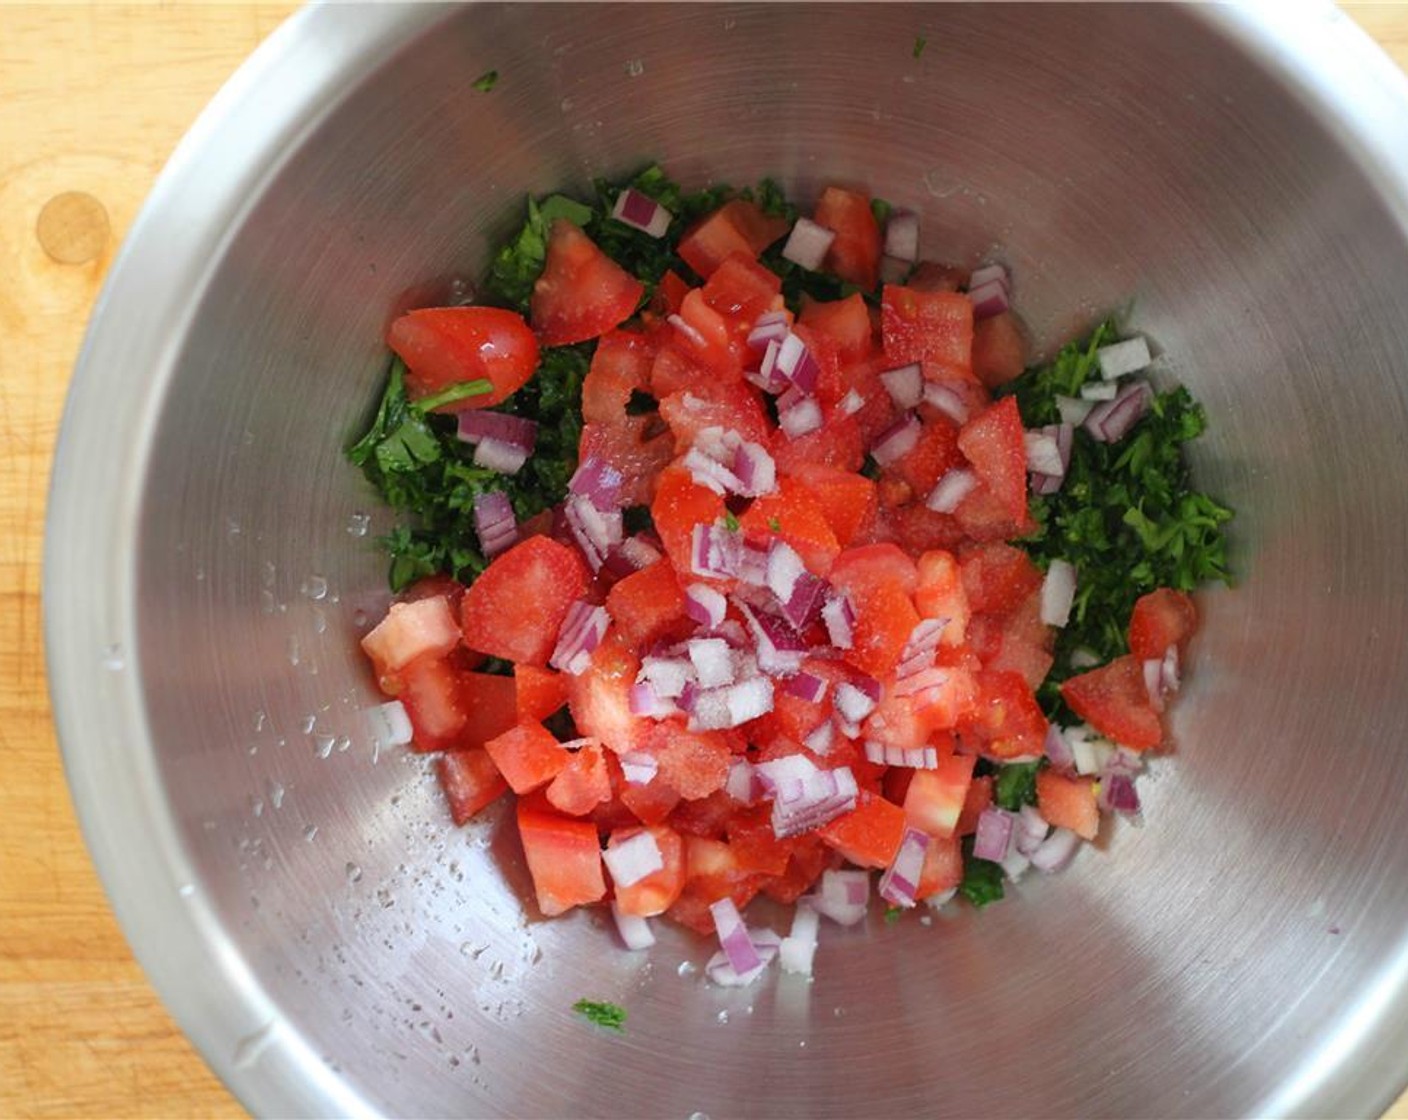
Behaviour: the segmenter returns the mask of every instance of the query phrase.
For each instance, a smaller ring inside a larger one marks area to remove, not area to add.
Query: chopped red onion
[[[784,410],[779,411],[779,426],[789,439],[796,439],[823,426],[823,418],[820,406],[812,397],[799,397]]]
[[[819,756],[825,756],[829,754],[833,743],[835,731],[834,724],[829,720],[824,720],[803,738],[803,745]]]
[[[620,544],[623,538],[623,524],[621,512],[616,509],[603,512],[587,496],[574,494],[569,496],[564,505],[564,516],[571,534],[593,571],[599,570],[614,547]]]
[[[710,525],[698,524],[692,530],[691,567],[694,575],[724,579],[732,578],[737,575],[742,553],[743,543],[740,534],[732,532],[717,524]]]
[[[968,298],[972,302],[974,319],[979,321],[992,317],[1008,310],[1010,305],[1007,290],[1004,285],[996,281],[990,281],[978,287],[969,287]]]
[[[728,493],[741,493],[743,486],[741,480],[727,467],[707,455],[697,447],[691,447],[683,458],[682,465],[689,470],[695,483],[704,486],[720,495]]]
[[[799,577],[790,597],[779,605],[783,615],[792,625],[801,630],[810,625],[819,614],[827,586],[826,582],[808,572],[803,572]]]
[[[894,765],[918,769],[936,769],[938,765],[937,749],[931,746],[901,749],[892,747],[886,747],[887,765]]]
[[[859,789],[849,767],[842,766],[832,770],[815,770],[807,777],[780,782],[773,802],[771,819],[774,835],[779,839],[786,839],[820,827],[855,807]]]
[[[1178,647],[1170,644],[1163,657],[1161,663],[1161,680],[1164,691],[1170,693],[1178,692],[1180,685],[1180,657]]]
[[[1043,873],[1053,873],[1063,869],[1071,862],[1080,846],[1082,840],[1076,833],[1064,828],[1056,828],[1033,852],[1030,858],[1033,866]]]
[[[799,580],[806,570],[800,555],[784,540],[774,539],[768,551],[766,573],[766,585],[780,603],[786,603],[791,599]]]
[[[870,876],[868,872],[859,870],[828,870],[823,872],[818,890],[809,897],[810,904],[821,914],[842,925],[854,925],[863,919],[868,909],[870,890]]]
[[[883,251],[886,256],[911,264],[918,259],[919,239],[919,217],[917,213],[906,210],[893,210],[886,222]]]
[[[628,703],[630,712],[634,715],[656,719],[664,719],[679,713],[680,709],[670,700],[659,695],[654,686],[648,682],[633,684],[628,693]]]
[[[960,390],[945,382],[927,382],[924,388],[924,401],[957,424],[966,424],[970,418],[970,407],[968,401]]]
[[[489,438],[480,440],[474,450],[473,463],[477,466],[507,475],[515,475],[522,468],[530,454],[529,450],[517,445]]]
[[[836,236],[834,231],[807,218],[797,218],[782,251],[783,258],[811,271],[819,270]]]
[[[694,697],[688,725],[691,730],[721,730],[740,726],[772,710],[774,701],[772,680],[765,676],[758,676],[722,687],[707,689],[701,688]]]
[[[1015,848],[1022,855],[1029,858],[1045,839],[1049,831],[1050,826],[1033,805],[1023,805],[1019,813],[1016,827]]]
[[[901,653],[902,662],[917,656],[933,652],[939,644],[949,620],[945,618],[923,618],[913,629]],[[896,676],[904,676],[904,672],[900,669]]]
[[[1080,399],[1091,403],[1092,410],[1096,402],[1113,400],[1118,394],[1120,386],[1114,382],[1097,381],[1086,382],[1079,390]]]
[[[1031,474],[1031,489],[1034,494],[1042,496],[1048,496],[1059,492],[1064,481],[1064,477],[1041,474]]]
[[[1068,770],[1074,767],[1074,756],[1061,728],[1053,723],[1048,725],[1043,749],[1046,756],[1057,769]]]
[[[879,374],[879,378],[895,405],[902,409],[913,409],[922,402],[924,394],[924,382],[921,365],[917,363],[907,365],[888,370]]]
[[[1085,420],[1089,413],[1095,406],[1095,402],[1087,399],[1057,395],[1055,400],[1062,423],[1069,425],[1079,425]]]
[[[778,954],[781,939],[770,928],[751,932],[750,938],[761,962],[756,968],[740,973],[731,964],[724,949],[715,953],[706,964],[705,973],[711,982],[723,987],[734,987],[747,986],[755,981]]]
[[[850,389],[837,404],[837,413],[842,416],[851,416],[865,406],[865,398],[855,389]]]
[[[724,621],[727,611],[727,601],[722,593],[704,584],[694,583],[686,586],[683,591],[685,611],[689,618],[700,625],[711,629],[717,627]]]
[[[1025,432],[1023,437],[1026,457],[1026,468],[1030,473],[1050,475],[1063,475],[1065,471],[1056,437],[1044,430]]]
[[[507,495],[500,492],[481,492],[474,497],[473,514],[476,533],[486,558],[491,559],[517,542],[519,535],[511,503]]]
[[[612,552],[611,557],[618,557],[628,565],[631,571],[639,571],[649,566],[662,558],[662,553],[652,542],[639,534],[623,540]]]
[[[866,760],[875,765],[887,765],[886,745],[874,740],[866,740],[863,747]]]
[[[725,897],[712,904],[710,910],[721,947],[734,971],[741,976],[762,966],[763,962],[752,941],[735,904],[730,898]]]
[[[805,754],[794,754],[783,756],[753,765],[754,771],[768,794],[774,794],[780,789],[783,782],[802,779],[817,772],[817,768]]]
[[[1006,290],[1010,290],[1010,280],[1006,269],[1002,264],[994,263],[978,267],[970,275],[968,284],[970,291],[984,286],[989,283],[997,282]]]
[[[882,898],[894,905],[908,908],[914,906],[929,842],[928,834],[912,827],[906,827],[901,843],[893,861],[880,878],[879,891]]]
[[[933,511],[946,514],[952,514],[969,494],[977,487],[978,478],[970,469],[954,467],[948,470],[938,482],[926,500],[926,506]]]
[[[620,471],[595,456],[590,456],[581,461],[568,483],[570,493],[588,498],[597,509],[604,512],[619,508],[620,494],[624,479]]]
[[[664,867],[664,860],[654,835],[645,829],[618,844],[606,847],[602,853],[602,858],[616,885],[623,887],[631,886]]]
[[[738,603],[739,609],[748,625],[754,639],[758,663],[763,672],[772,675],[790,676],[800,669],[806,647],[799,637],[784,620],[763,612],[756,612],[743,603]]]
[[[836,732],[848,739],[854,740],[860,736],[861,726],[847,721],[837,713],[833,713],[833,720]]]
[[[1144,758],[1137,752],[1122,746],[1117,746],[1115,750],[1106,761],[1102,775],[1121,774],[1131,777],[1135,777],[1144,771]]]
[[[610,619],[604,607],[593,605],[580,599],[570,607],[560,630],[558,641],[548,664],[571,675],[580,675],[588,666],[592,652],[597,648],[606,633]]]
[[[855,614],[847,594],[843,592],[833,592],[828,598],[822,609],[822,618],[827,630],[831,644],[841,650],[853,649]]]
[[[914,449],[918,442],[922,429],[921,421],[912,413],[906,413],[880,435],[870,449],[870,455],[882,467],[889,466]]]
[[[619,759],[624,779],[630,785],[648,785],[658,773],[658,761],[655,756],[643,751],[632,751],[621,755]]]
[[[1123,774],[1113,774],[1101,779],[1098,800],[1099,807],[1106,812],[1112,811],[1127,815],[1134,815],[1140,812],[1140,801],[1132,778]]]
[[[818,939],[819,915],[815,908],[805,900],[799,900],[794,910],[793,923],[789,935],[782,939],[779,949],[779,962],[783,972],[811,976],[813,971],[813,961]]]
[[[878,701],[850,682],[841,682],[836,685],[834,693],[834,704],[837,711],[849,722],[858,724],[875,710]]]
[[[1152,708],[1156,713],[1162,713],[1165,708],[1164,693],[1162,681],[1162,658],[1145,659],[1141,664],[1146,693]]]
[[[828,683],[826,679],[804,671],[799,673],[790,680],[784,688],[787,693],[812,703],[820,703],[824,697],[827,689]]]
[[[628,950],[642,950],[653,946],[656,940],[650,925],[649,919],[641,916],[623,914],[617,902],[613,899],[611,906],[613,917],[619,934],[623,943]]]
[[[814,391],[821,369],[801,338],[794,333],[789,333],[781,342],[775,360],[775,370],[785,378],[802,394],[809,394]]]
[[[998,862],[1008,880],[1017,881],[1030,867],[1030,858],[1022,853],[1013,845],[1009,849],[1004,858]]]
[[[740,550],[737,574],[739,582],[750,587],[764,588],[766,584],[767,564],[767,550],[744,543]]]
[[[694,671],[692,663],[685,658],[646,656],[642,661],[637,681],[648,681],[658,696],[668,698],[682,698],[687,684],[694,680]]]
[[[1146,381],[1131,381],[1124,386],[1114,400],[1099,404],[1087,417],[1083,427],[1097,441],[1111,443],[1120,441],[1145,414],[1152,404],[1153,390]]]
[[[1042,582],[1040,601],[1040,618],[1045,625],[1063,627],[1067,624],[1073,604],[1076,588],[1076,570],[1069,562],[1061,559],[1053,559]]]
[[[1005,857],[1012,839],[1015,820],[1015,814],[999,808],[989,806],[979,817],[974,841],[973,852],[975,857],[1000,863]]]
[[[695,669],[700,687],[713,688],[733,683],[734,676],[731,652],[726,642],[719,638],[694,638],[687,643],[688,656]]]
[[[667,322],[684,338],[695,347],[701,350],[707,349],[708,344],[707,339],[700,331],[690,324],[679,313],[672,313],[667,318]]]
[[[1115,747],[1089,729],[1082,727],[1067,729],[1065,736],[1070,745],[1076,773],[1085,776],[1095,775],[1102,772]]]
[[[765,351],[770,343],[779,343],[790,334],[790,324],[788,312],[783,311],[770,311],[760,316],[747,336],[746,343],[749,348],[754,350]]]
[[[522,449],[524,453],[531,453],[535,445],[538,423],[511,414],[483,409],[471,409],[458,413],[457,424],[457,438],[472,445],[477,445],[486,440],[509,445]]]
[[[913,697],[915,708],[923,709],[940,702],[951,679],[951,673],[946,669],[931,665],[895,681],[892,687],[894,694],[898,697]],[[933,657],[932,653],[923,656]]]
[[[1142,337],[1136,337],[1099,348],[1096,352],[1096,357],[1099,364],[1102,378],[1111,381],[1146,368],[1152,360],[1146,340]]]
[[[781,345],[777,340],[769,340],[766,344],[757,369],[745,369],[744,376],[749,382],[771,394],[779,394],[787,388],[789,383],[776,369],[776,357]]]
[[[741,484],[740,495],[748,497],[759,497],[772,493],[776,488],[776,464],[769,452],[759,444],[741,440],[733,455],[732,471]]]
[[[734,757],[731,761],[728,775],[724,788],[728,796],[745,805],[752,805],[762,797],[764,792],[763,784],[754,771],[753,764],[744,758]]]
[[[654,238],[662,238],[667,231],[673,216],[664,206],[634,188],[626,188],[619,193],[613,206],[612,217]]]

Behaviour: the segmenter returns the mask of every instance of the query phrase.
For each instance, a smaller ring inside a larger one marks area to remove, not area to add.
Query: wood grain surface
[[[6,760],[0,790],[0,1116],[233,1117],[245,1115],[174,1026],[134,961],[112,916],[78,832],[51,726],[42,660],[39,596],[45,490],[65,389],[86,320],[107,266],[164,161],[211,95],[295,5],[283,2],[207,5],[13,5],[0,1],[0,423],[0,743]],[[1408,3],[1345,6],[1407,68]],[[1408,1120],[1408,1096],[1387,1115]]]

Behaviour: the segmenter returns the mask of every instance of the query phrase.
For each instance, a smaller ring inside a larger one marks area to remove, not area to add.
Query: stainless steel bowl
[[[91,849],[136,952],[184,1028],[251,1111],[275,1115],[1186,1115],[1375,1113],[1408,1078],[1408,463],[1408,91],[1394,68],[1332,9],[1165,6],[495,6],[413,8],[387,5],[312,8],[280,30],[212,104],[172,161],[114,267],[74,380],[55,469],[45,573],[50,675],[69,775]],[[708,950],[671,936],[645,956],[618,951],[597,916],[530,922],[513,832],[494,822],[453,830],[421,760],[374,748],[366,708],[376,700],[354,638],[383,601],[384,564],[371,542],[389,523],[339,450],[364,416],[385,367],[381,333],[393,312],[479,270],[487,247],[517,221],[523,196],[629,169],[652,157],[689,182],[777,175],[799,196],[841,179],[922,211],[927,249],[948,258],[1000,255],[1012,264],[1022,308],[1044,344],[1132,300],[1131,322],[1163,350],[1162,368],[1205,400],[1214,427],[1196,455],[1202,482],[1236,506],[1236,591],[1206,595],[1192,678],[1174,721],[1178,750],[1147,791],[1147,828],[1122,827],[1059,879],[1027,883],[992,911],[826,934],[815,984],[777,977],[742,992],[711,989],[686,967]],[[624,1038],[593,1030],[569,1011],[581,995],[619,1001],[631,1014]],[[492,94],[470,88],[491,67],[502,76]]]

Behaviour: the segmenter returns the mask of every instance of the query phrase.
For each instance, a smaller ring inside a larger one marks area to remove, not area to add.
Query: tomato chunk
[[[915,897],[919,901],[956,888],[962,881],[964,872],[960,838],[956,835],[947,839],[931,837],[927,848]]]
[[[1014,380],[1024,372],[1027,360],[1027,343],[1020,324],[1014,313],[1007,311],[974,323],[972,361],[973,374],[989,388],[996,388]]]
[[[1103,735],[1139,752],[1156,747],[1162,742],[1163,732],[1159,717],[1150,700],[1140,659],[1134,656],[1123,656],[1104,666],[1070,678],[1060,685],[1061,695],[1073,711]]]
[[[872,211],[869,197],[862,192],[831,186],[824,190],[815,208],[814,221],[836,232],[836,236],[827,253],[823,265],[826,270],[868,292],[873,291],[878,282],[882,240],[880,230]]]
[[[656,825],[647,829],[624,829],[613,832],[608,842],[608,848],[615,847],[643,831],[648,831],[655,840],[663,862],[662,867],[628,886],[614,885],[616,904],[623,914],[647,917],[662,914],[679,898],[684,886],[686,874],[684,841],[678,833],[665,825]]]
[[[587,744],[572,752],[567,752],[569,756],[566,764],[548,784],[545,793],[548,802],[560,811],[570,816],[584,816],[611,798],[611,782],[602,748],[595,744]]]
[[[466,671],[459,676],[458,704],[465,717],[456,745],[462,747],[481,747],[491,739],[515,726],[518,721],[517,688],[513,678],[500,675]]]
[[[413,729],[413,749],[420,751],[442,750],[457,744],[468,719],[459,675],[446,659],[426,654],[404,667],[400,676],[401,688],[399,697],[405,708]]]
[[[973,779],[975,756],[955,754],[940,758],[937,769],[916,770],[909,784],[903,803],[904,814],[909,824],[936,838],[947,838],[954,835]]]
[[[1182,645],[1197,627],[1197,612],[1191,597],[1187,593],[1167,588],[1160,588],[1141,597],[1134,606],[1129,627],[1129,646],[1132,655],[1143,660],[1162,658],[1169,648]]]
[[[866,358],[873,348],[873,331],[871,319],[863,297],[857,292],[844,299],[833,301],[815,301],[804,298],[800,322],[816,333],[830,340],[836,349],[836,357],[843,363],[851,363]]]
[[[516,710],[519,721],[534,721],[545,720],[563,707],[567,701],[567,682],[563,675],[550,670],[527,664],[519,664],[514,667]]]
[[[750,542],[765,547],[770,546],[772,540],[780,538],[796,551],[810,572],[824,576],[829,573],[841,548],[822,509],[805,486],[793,479],[784,477],[778,480],[777,492],[756,499],[740,519],[740,527]]]
[[[593,823],[568,817],[544,807],[535,801],[524,799],[518,802],[516,821],[540,911],[550,918],[575,906],[600,901],[606,892],[597,831]]]
[[[498,404],[528,381],[538,366],[539,344],[522,316],[510,310],[473,306],[414,310],[394,320],[388,332],[387,343],[406,365],[405,385],[408,398],[416,400],[439,393],[462,382],[484,379],[491,383],[492,391],[442,406],[442,412],[481,408]]]
[[[1010,517],[1018,521],[1024,520],[1027,512],[1026,458],[1023,428],[1015,397],[1007,397],[968,422],[958,434],[958,447],[972,464],[979,478],[985,483]]]
[[[838,556],[830,572],[831,583],[847,592],[855,617],[853,648],[842,652],[845,660],[875,677],[883,677],[893,671],[919,619],[911,597],[917,582],[917,574],[912,560],[894,544],[875,544],[847,550]]]
[[[972,304],[965,295],[948,291],[923,292],[901,286],[886,284],[883,290],[881,311],[883,344],[886,357],[897,365],[917,361],[926,363],[925,376],[929,380],[972,379],[973,317]]]
[[[467,591],[462,602],[462,629],[466,645],[479,652],[517,662],[543,666],[554,649],[563,620],[572,604],[586,593],[590,575],[578,551],[544,536],[527,538],[492,561]]]
[[[972,711],[960,724],[961,731],[979,743],[986,754],[1001,759],[1041,755],[1047,730],[1047,722],[1028,682],[1016,672],[985,670],[975,675],[978,691],[977,702]]]
[[[711,490],[694,482],[688,470],[681,467],[670,467],[661,473],[651,508],[652,517],[656,530],[675,569],[693,579],[692,548],[693,531],[696,525],[711,525],[723,518],[725,511],[723,499]]]
[[[554,736],[539,723],[523,723],[487,741],[483,747],[516,795],[528,793],[549,783],[568,765],[571,757]]]
[[[872,868],[888,867],[892,863],[901,843],[907,819],[903,809],[882,797],[862,792],[856,808],[839,816],[817,831],[827,844],[857,866]]]
[[[564,219],[555,220],[550,230],[544,268],[534,287],[530,303],[530,319],[541,345],[559,346],[600,337],[631,316],[642,299],[643,285],[601,251],[579,227]]]
[[[361,640],[362,648],[371,659],[379,678],[395,674],[420,656],[443,657],[460,644],[461,636],[447,597],[441,595],[405,602],[393,603],[384,619]]]
[[[799,465],[793,476],[798,484],[811,496],[840,547],[846,547],[871,528],[875,519],[878,505],[876,483],[865,476],[821,464],[810,463]]]
[[[455,824],[461,826],[508,790],[508,786],[485,751],[481,749],[449,750],[437,759],[437,776],[444,792]]]
[[[1043,769],[1036,775],[1037,809],[1050,825],[1069,829],[1086,840],[1095,840],[1099,826],[1099,812],[1093,778],[1066,776],[1049,769]]]
[[[606,601],[607,610],[623,639],[637,649],[647,649],[659,641],[685,637],[696,627],[685,612],[685,600],[673,567],[668,560],[662,559],[621,579],[611,588]]]
[[[699,221],[681,238],[677,251],[680,257],[700,276],[707,280],[720,265],[732,255],[741,252],[753,260],[771,244],[788,232],[789,226],[785,219],[764,214],[756,204],[736,198]]]

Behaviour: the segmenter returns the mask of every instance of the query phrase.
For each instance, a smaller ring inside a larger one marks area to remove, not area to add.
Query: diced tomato
[[[458,675],[459,705],[466,717],[455,746],[462,747],[482,747],[489,740],[515,726],[518,721],[516,683],[512,677],[474,672],[463,672]]]
[[[669,558],[676,570],[688,579],[702,578],[694,573],[692,559],[693,529],[698,525],[711,525],[723,518],[726,511],[722,497],[711,490],[694,482],[688,470],[673,465],[660,474],[651,508],[653,523]]]
[[[827,301],[815,301],[804,297],[800,322],[816,334],[827,338],[834,346],[837,357],[844,364],[860,361],[870,354],[873,348],[872,323],[863,297],[857,292],[841,300]]]
[[[456,745],[467,719],[462,697],[459,676],[444,658],[427,654],[405,666],[401,672],[399,698],[405,708],[413,729],[413,749],[423,752],[441,750]]]
[[[590,423],[584,426],[579,447],[579,459],[595,457],[614,468],[624,478],[619,497],[625,507],[647,504],[651,501],[658,476],[674,456],[673,438],[656,412],[626,417],[621,423],[612,425]]]
[[[866,291],[873,291],[877,284],[882,241],[879,227],[871,210],[869,197],[863,193],[832,186],[824,190],[815,208],[814,221],[836,232],[836,236],[823,263],[824,269]]]
[[[729,321],[706,302],[702,290],[693,288],[684,298],[678,314],[689,329],[685,330],[674,327],[676,334],[673,344],[708,370],[733,378],[741,375],[743,350],[741,339],[736,352],[734,345],[736,340]]]
[[[565,769],[572,757],[549,731],[539,723],[524,722],[487,741],[483,747],[516,795],[528,793],[549,783]]]
[[[465,642],[471,649],[516,662],[544,665],[553,651],[563,621],[571,605],[585,594],[591,577],[578,551],[545,537],[531,537],[494,559],[467,591],[462,604],[462,626]]]
[[[611,798],[612,792],[610,780],[602,748],[595,744],[589,743],[570,753],[566,764],[548,784],[545,791],[546,798],[556,809],[570,816],[584,816]]]
[[[974,778],[969,787],[961,813],[954,829],[954,836],[961,837],[975,833],[980,815],[993,803],[993,778],[989,775]]]
[[[962,882],[964,871],[960,838],[956,835],[947,839],[930,838],[915,895],[917,902],[953,889]]]
[[[597,830],[592,822],[570,818],[553,811],[535,799],[520,799],[517,808],[517,823],[540,911],[547,917],[555,916],[575,906],[600,901],[606,894]]]
[[[906,286],[921,292],[936,292],[941,291],[956,292],[968,285],[970,273],[966,268],[925,260],[916,264],[906,282]]]
[[[796,551],[810,572],[825,577],[840,551],[840,546],[822,509],[807,487],[791,478],[779,478],[776,492],[756,499],[739,520],[742,531],[750,542],[767,546],[774,538],[780,538]]]
[[[709,427],[719,427],[736,432],[742,439],[766,445],[769,435],[769,425],[757,392],[753,387],[734,379],[709,378],[690,388],[667,395],[660,402],[660,416],[673,432],[676,452],[681,453],[693,445],[699,431]]]
[[[596,739],[619,755],[635,749],[648,734],[651,724],[630,713],[629,692],[640,669],[639,661],[629,646],[615,633],[611,631],[593,653],[587,670],[569,679],[569,707],[576,727],[581,734]]]
[[[1012,518],[1019,521],[1025,519],[1027,510],[1026,458],[1023,428],[1015,397],[1006,397],[964,425],[958,436],[958,447],[972,464],[977,476],[984,481]]]
[[[599,249],[579,227],[564,219],[557,219],[551,227],[543,270],[535,284],[530,303],[530,320],[542,346],[559,346],[600,337],[631,316],[642,299],[643,285]]]
[[[1040,589],[1043,579],[1041,572],[1023,550],[1003,543],[986,543],[963,549],[960,558],[963,588],[972,611],[976,613],[1004,614],[1015,610]]]
[[[688,731],[682,720],[671,719],[656,723],[647,740],[647,747],[656,755],[659,765],[659,777],[686,799],[697,800],[721,789],[726,782],[732,754],[726,741],[719,733]]]
[[[620,790],[620,800],[641,823],[648,825],[660,824],[666,820],[681,800],[679,793],[658,776],[650,782],[643,784],[625,784]]]
[[[1103,735],[1130,748],[1141,751],[1156,747],[1162,742],[1163,732],[1159,717],[1152,705],[1145,682],[1141,659],[1128,655],[1116,659],[1109,664],[1070,678],[1060,685],[1062,697],[1074,712]]]
[[[669,395],[696,387],[709,381],[714,375],[675,343],[678,333],[674,327],[668,325],[662,329],[668,333],[666,344],[660,346],[651,367],[649,386],[651,394],[661,401]]]
[[[665,319],[671,314],[677,313],[685,295],[689,290],[689,284],[673,270],[667,270],[657,285],[650,304],[650,311],[656,318]]]
[[[955,512],[955,520],[967,537],[976,542],[1001,541],[1030,535],[1036,527],[1024,510],[1021,519],[1014,519],[1008,507],[981,478],[975,487],[962,501]]]
[[[738,252],[727,257],[710,276],[702,289],[702,298],[707,305],[727,320],[735,336],[746,336],[760,315],[779,307],[782,279],[770,269],[758,263],[750,253]]]
[[[805,834],[796,839],[785,871],[781,875],[770,877],[763,882],[761,888],[762,892],[779,903],[792,904],[812,888],[823,871],[839,863],[840,858],[814,834]]]
[[[527,664],[514,665],[516,710],[519,721],[536,721],[545,720],[563,707],[567,701],[567,680],[563,675],[550,670]]]
[[[971,613],[970,604],[959,563],[949,551],[932,550],[921,553],[916,564],[918,581],[914,595],[915,606],[922,617],[930,619],[946,619],[946,624],[941,636],[941,643],[946,646],[955,647],[963,645]]]
[[[973,374],[989,388],[996,388],[1012,381],[1022,374],[1026,366],[1028,354],[1027,343],[1019,321],[1014,313],[1007,311],[974,323],[972,361]]]
[[[654,838],[664,864],[660,869],[627,886],[614,884],[615,902],[623,914],[646,917],[662,914],[677,900],[684,887],[686,874],[684,841],[678,833],[662,824],[647,829],[631,828],[613,832],[608,841],[608,849],[613,848],[643,831],[648,831]]]
[[[883,525],[885,535],[913,555],[937,549],[944,550],[956,547],[964,535],[954,516],[929,510],[922,500],[916,499],[884,512]],[[908,490],[907,485],[895,479],[895,484]]]
[[[410,603],[432,598],[443,597],[448,599],[451,610],[458,618],[458,608],[465,590],[465,586],[445,573],[436,573],[419,579],[396,597],[399,602]]]
[[[1048,724],[1030,686],[1018,673],[1003,671],[983,670],[976,675],[978,694],[974,709],[960,722],[960,731],[981,745],[985,754],[1001,759],[1041,755]]]
[[[901,843],[906,823],[905,810],[881,797],[862,792],[856,808],[841,815],[819,829],[818,833],[827,844],[857,866],[872,868],[888,867],[892,863]]]
[[[925,377],[932,380],[971,379],[973,324],[972,304],[965,295],[947,291],[921,292],[910,288],[886,284],[882,296],[882,333],[885,356],[897,365],[917,361],[926,362]]]
[[[699,221],[683,235],[677,249],[678,255],[701,277],[707,280],[720,265],[733,254],[741,252],[754,259],[771,244],[788,232],[789,226],[785,219],[766,215],[753,203],[736,198]]]
[[[1162,658],[1170,647],[1181,646],[1197,627],[1197,612],[1191,597],[1187,593],[1167,588],[1160,588],[1143,596],[1134,605],[1129,626],[1129,645],[1132,656],[1144,660]]]
[[[777,839],[772,825],[770,808],[765,804],[754,808],[738,810],[728,821],[726,827],[727,840],[742,869],[771,875],[785,874],[794,842]]]
[[[438,778],[447,800],[454,823],[461,826],[508,790],[508,786],[485,751],[481,749],[449,750],[436,760]]]
[[[937,838],[947,838],[953,836],[972,782],[975,756],[951,754],[940,758],[938,768],[916,770],[907,790],[903,803],[904,813],[909,824]]]
[[[447,597],[442,595],[391,604],[388,613],[361,641],[361,646],[372,662],[379,679],[395,674],[419,657],[443,658],[459,645],[462,638]]]
[[[738,810],[738,803],[723,790],[717,790],[706,796],[698,799],[682,801],[671,815],[670,825],[684,835],[720,841],[725,835],[726,827]]]
[[[811,497],[830,528],[838,544],[844,548],[868,531],[874,522],[877,508],[876,483],[862,475],[819,464],[803,464],[792,476]]]
[[[823,426],[793,439],[780,429],[773,433],[768,448],[777,465],[780,474],[794,476],[807,465],[817,464],[849,471],[858,471],[864,462],[865,450],[859,426],[854,416],[841,416],[833,411],[829,413],[823,410]]]
[[[866,358],[845,364],[840,371],[841,385],[836,402],[823,401],[830,409],[853,391],[862,401],[859,409],[851,413],[849,418],[855,423],[862,447],[868,447],[897,419],[898,411],[878,375],[895,367],[896,363],[887,360],[879,351]],[[928,420],[932,415],[924,414],[923,418]]]
[[[1053,826],[1067,828],[1087,840],[1095,840],[1099,826],[1099,813],[1093,778],[1066,776],[1050,769],[1043,769],[1036,775],[1037,808],[1044,819]]]
[[[1055,630],[1041,621],[1040,591],[1034,593],[1019,607],[1000,621],[995,651],[984,660],[984,667],[991,670],[1001,670],[1017,672],[1033,690],[1040,685],[1055,662],[1051,652],[1055,638]]]
[[[585,423],[620,424],[626,419],[628,405],[633,392],[647,391],[651,369],[657,348],[649,335],[627,330],[613,330],[602,337],[598,343],[582,386],[582,417]]]
[[[696,627],[685,611],[685,600],[673,567],[668,560],[662,559],[621,579],[611,588],[606,601],[607,610],[623,639],[638,649],[649,648],[659,641],[685,637]]]
[[[666,913],[672,919],[702,934],[713,934],[714,924],[708,906],[722,898],[729,896],[741,910],[754,897],[765,876],[744,870],[730,846],[725,842],[694,836],[685,836],[686,885],[681,895]]]
[[[506,309],[468,306],[414,310],[392,321],[386,341],[406,365],[405,389],[411,401],[431,396],[463,382],[484,379],[492,384],[492,392],[466,398],[441,408],[446,411],[482,408],[500,403],[529,380],[539,364],[539,344],[521,315]]]
[[[940,417],[923,424],[915,447],[892,464],[888,470],[907,484],[918,502],[924,502],[939,480],[949,469],[963,465],[963,457],[958,448],[958,427],[944,417]]]
[[[846,550],[837,557],[830,574],[831,583],[847,593],[855,616],[853,648],[843,652],[844,659],[876,678],[883,677],[895,669],[905,645],[919,621],[911,596],[917,584],[917,574],[913,561],[894,544],[875,544]]]
[[[809,658],[802,663],[802,672],[818,677],[827,682],[826,691],[820,702],[813,702],[798,696],[790,690],[786,682],[778,682],[775,688],[774,709],[770,716],[770,725],[775,735],[753,735],[755,742],[768,743],[779,735],[800,748],[800,743],[823,722],[829,719],[832,711],[835,683],[853,678],[854,673],[841,663],[829,659]]]

